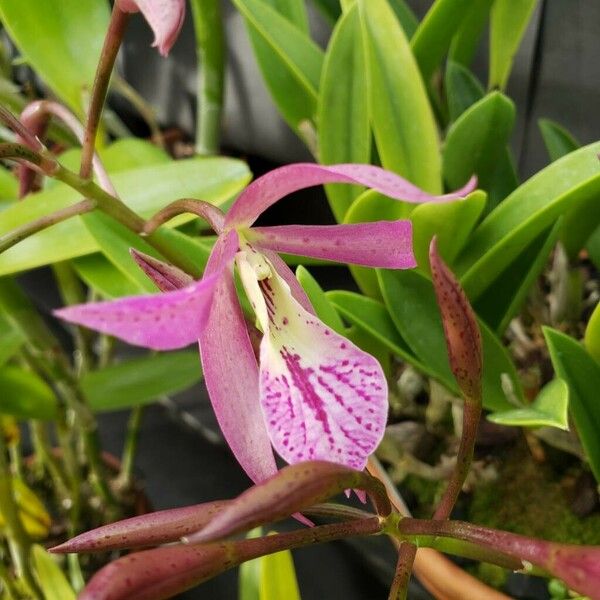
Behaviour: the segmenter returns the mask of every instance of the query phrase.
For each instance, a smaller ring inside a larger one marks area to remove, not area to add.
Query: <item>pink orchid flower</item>
[[[474,180],[457,193],[444,196],[431,196],[395,174],[374,166],[346,164],[326,167],[313,164],[296,164],[277,169],[251,183],[232,206],[227,215],[204,202],[205,218],[219,235],[209,259],[203,279],[192,283],[180,278],[178,282],[162,267],[136,258],[165,293],[69,307],[56,311],[61,318],[113,335],[128,342],[157,350],[177,349],[198,340],[205,381],[220,427],[237,460],[254,481],[261,481],[277,472],[271,445],[289,464],[309,460],[326,460],[361,470],[383,436],[388,407],[386,379],[377,360],[325,325],[316,317],[310,302],[288,266],[275,251],[373,267],[401,269],[414,267],[411,222],[406,220],[327,226],[295,226],[251,227],[261,213],[290,192],[325,183],[347,183],[368,186],[389,197],[410,202],[441,201],[460,197],[474,188]],[[232,273],[235,264],[263,335],[258,366],[244,318],[237,298]]]
[[[117,0],[119,8],[124,12],[141,12],[154,32],[155,38],[153,46],[158,48],[161,55],[166,56],[169,52],[176,40],[183,24],[185,13],[185,0]]]

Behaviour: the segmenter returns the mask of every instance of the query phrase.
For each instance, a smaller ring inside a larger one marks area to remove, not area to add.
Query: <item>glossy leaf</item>
[[[177,393],[190,387],[201,379],[201,369],[197,352],[183,351],[165,353],[130,359],[103,369],[86,373],[82,380],[82,387],[94,411],[118,410],[148,403],[162,396]]]
[[[379,340],[363,329],[354,325],[346,331],[345,336],[348,339],[362,350],[374,357],[378,361],[381,366],[385,376],[389,378],[393,377],[391,358],[391,353],[388,347]]]
[[[528,427],[535,428],[544,426],[555,427],[561,429],[568,429],[569,388],[563,380],[558,378],[553,380],[542,389],[531,404],[520,408],[495,413],[487,417],[491,421],[503,425],[519,427]]]
[[[0,369],[0,388],[2,392],[2,402],[0,406],[0,413],[23,418],[44,419],[51,419],[56,416],[57,406],[56,399],[51,389],[39,378],[32,372],[25,371],[16,367],[5,366]]]
[[[469,66],[474,58],[482,35],[488,20],[490,10],[494,0],[479,0],[471,3],[457,31],[452,40],[448,56],[450,60],[463,65]]]
[[[336,310],[330,302],[323,290],[319,284],[306,268],[301,265],[296,268],[296,276],[302,287],[306,293],[316,313],[320,320],[339,334],[344,335],[346,329],[341,319]]]
[[[296,576],[292,554],[288,549],[277,553],[267,555],[259,559],[260,561],[260,600],[279,600],[283,598],[287,600],[301,600],[300,592]]]
[[[476,300],[535,238],[567,210],[584,206],[597,201],[597,196],[600,191],[600,172],[596,155],[600,150],[600,142],[578,150],[553,163],[524,183],[490,213],[474,232],[454,265],[461,276],[461,282],[472,301]]]
[[[451,264],[466,242],[470,233],[475,227],[486,205],[486,194],[481,191],[475,191],[466,198],[436,205],[425,203],[418,206],[412,211],[410,218],[413,224],[413,249],[419,267],[426,272],[429,272],[429,244],[434,235],[437,237],[439,251],[444,260]]]
[[[439,193],[441,189],[441,170],[437,129],[434,117],[420,73],[404,33],[394,13],[385,0],[358,0],[367,49],[371,114],[371,120],[379,155],[383,166],[404,176],[420,187],[432,193]]]
[[[306,23],[299,23],[295,11],[291,13],[287,2],[278,2],[259,0],[234,0],[235,5],[246,20],[247,25],[254,52],[266,84],[277,107],[291,128],[297,131],[302,122],[314,120],[319,83],[323,60],[323,52],[309,37]]]
[[[534,283],[546,267],[550,254],[558,239],[561,223],[560,219],[555,225],[548,228],[536,237],[515,260],[498,276],[493,285],[488,288],[477,300],[474,305],[478,314],[499,335],[503,335],[511,320],[517,314],[524,303]]]
[[[355,3],[351,8],[339,21],[333,31],[325,57],[319,94],[318,111],[319,156],[321,164],[354,163],[369,163],[371,151],[371,132],[369,119],[368,92],[365,51],[358,9]],[[337,220],[342,221],[353,200],[360,194],[360,187],[343,185],[328,185],[326,189],[331,207]]]
[[[382,291],[387,308],[394,323],[401,335],[421,361],[436,373],[435,377],[451,390],[456,392],[457,388],[449,366],[443,330],[432,285],[430,281],[415,271],[382,271],[378,272]],[[483,322],[479,321],[482,336],[483,350],[483,407],[493,410],[507,409],[511,406],[506,398],[501,381],[502,375],[506,374],[510,380],[517,397],[522,398],[522,391],[515,367],[502,343]]]
[[[436,0],[432,5],[418,27],[411,40],[411,47],[424,79],[427,83],[435,70],[441,62],[448,48],[453,37],[458,30],[468,10],[472,4],[472,0]]]
[[[552,162],[573,151],[581,147],[574,137],[564,128],[557,123],[549,119],[539,119],[538,124],[547,151]]]
[[[225,158],[194,158],[125,171],[114,175],[113,181],[121,196],[127,199],[127,204],[142,216],[147,218],[172,200],[181,197],[198,197],[220,206],[242,189],[249,179],[249,173],[243,162]],[[28,238],[0,255],[0,275],[21,271],[55,262],[85,255],[98,251],[98,245],[79,220],[75,218],[59,224]],[[24,200],[2,212],[0,235],[24,223],[74,203],[79,199],[79,194],[63,185],[29,196]],[[168,224],[174,226],[191,219],[191,215],[182,215]]]
[[[411,8],[405,0],[389,0],[389,4],[393,10],[407,38],[408,39],[412,38],[419,25],[419,21]]]
[[[600,303],[598,303],[595,308],[590,318],[586,327],[584,342],[587,350],[592,357],[600,364]]]
[[[450,120],[454,121],[470,107],[485,96],[485,92],[483,86],[472,72],[464,66],[449,59],[446,66],[445,79],[445,88],[448,105]]]
[[[490,42],[489,89],[497,88],[504,89],[508,81],[514,59],[535,7],[538,0],[495,0],[491,11],[490,28]]]
[[[443,154],[443,164],[444,178],[450,187],[462,185],[475,173],[478,178],[478,184],[482,189],[487,190],[501,151],[507,144],[514,124],[515,112],[514,103],[499,92],[493,92],[469,107],[451,126],[446,137]]]
[[[357,471],[337,464],[321,461],[308,461],[285,467],[269,479],[250,488],[233,500],[200,531],[185,538],[188,543],[207,542],[224,538],[266,523],[280,520],[315,504],[323,502],[347,489],[359,489],[367,491],[381,516],[386,516],[392,511],[383,483],[362,471]]]
[[[18,197],[18,183],[14,174],[4,167],[0,167],[0,210],[4,202],[11,201],[15,201]]]
[[[132,296],[140,293],[139,287],[133,280],[129,278],[120,271],[101,254],[97,253],[71,260],[71,264],[81,279],[92,289],[105,299],[111,299],[126,296]]]
[[[0,0],[0,19],[27,62],[54,92],[69,105],[77,114],[82,115],[92,86],[98,60],[109,21],[109,5],[103,0],[62,0],[58,12],[55,5],[44,0],[30,0],[23,2],[16,0]]]
[[[76,600],[76,594],[68,582],[62,570],[53,557],[47,551],[44,547],[36,544],[32,546],[31,552],[33,561],[33,565],[37,577],[38,583],[43,591],[45,600]]]
[[[597,400],[597,394],[600,387],[600,367],[586,351],[584,347],[572,338],[549,327],[544,327],[544,334],[556,374],[568,384],[570,393],[569,407],[580,439],[590,463],[591,468],[596,478],[600,483],[600,405]]]

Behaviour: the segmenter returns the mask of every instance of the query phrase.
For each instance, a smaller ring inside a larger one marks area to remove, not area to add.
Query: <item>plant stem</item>
[[[128,19],[128,15],[119,8],[119,3],[115,2],[96,73],[92,90],[81,157],[80,176],[84,179],[90,179],[92,171],[92,164],[95,148],[97,132],[113,68],[124,34]]]
[[[97,205],[95,200],[86,199],[75,204],[56,211],[55,212],[26,223],[0,237],[0,253],[4,251],[30,236],[51,226],[71,218],[94,210]]]
[[[23,579],[36,599],[43,600],[43,596],[34,578],[29,558],[31,543],[26,533],[18,513],[18,508],[14,496],[11,476],[7,459],[7,449],[3,434],[0,434],[0,510],[5,522],[5,531],[11,553],[17,572]]]
[[[127,490],[131,487],[134,462],[136,452],[139,439],[139,434],[141,422],[143,414],[143,405],[133,407],[128,423],[126,437],[123,450],[121,471],[116,481],[116,485],[118,489]]]
[[[408,542],[403,542],[400,545],[394,578],[389,593],[388,600],[406,600],[408,591],[408,586],[417,550],[416,546]]]
[[[464,403],[462,434],[456,463],[443,495],[434,513],[434,519],[445,519],[449,518],[469,472],[473,456],[479,422],[481,414],[481,403],[467,398]]]
[[[209,155],[216,154],[219,149],[222,110],[224,89],[225,51],[224,37],[220,5],[220,0],[191,0],[192,11],[196,35],[197,51],[200,72],[197,99],[196,152],[202,155]]]
[[[2,591],[5,591],[8,597],[8,600],[18,600],[20,596],[17,590],[10,574],[2,559],[2,557],[0,554],[0,581],[3,585]]]

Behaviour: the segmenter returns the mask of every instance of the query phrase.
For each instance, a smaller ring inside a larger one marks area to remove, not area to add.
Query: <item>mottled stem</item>
[[[224,226],[224,214],[220,209],[209,203],[204,201],[187,198],[182,198],[172,202],[151,217],[146,223],[143,230],[144,235],[150,235],[159,227],[170,220],[179,215],[187,213],[195,214],[207,222],[210,226],[217,234],[221,233]]]
[[[92,164],[95,148],[97,132],[113,68],[124,34],[128,19],[128,15],[119,8],[119,3],[115,2],[96,73],[91,96],[83,144],[80,171],[80,176],[84,179],[90,179],[92,171]]]
[[[220,139],[221,119],[224,91],[225,49],[222,19],[220,5],[220,0],[191,0],[192,11],[195,29],[197,46],[197,53],[200,71],[198,78],[196,140],[196,153],[203,155],[212,155],[218,153]]]
[[[408,542],[404,542],[400,545],[394,578],[391,585],[388,600],[406,600],[408,591],[408,586],[417,550],[416,546]]]

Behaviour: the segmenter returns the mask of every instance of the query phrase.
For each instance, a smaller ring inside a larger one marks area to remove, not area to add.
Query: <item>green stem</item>
[[[96,137],[109,84],[114,65],[124,34],[128,19],[128,15],[119,8],[119,3],[115,2],[112,13],[111,18],[98,65],[92,90],[81,157],[80,176],[84,179],[90,179],[92,172],[92,163],[95,150]]]
[[[198,60],[200,64],[199,83],[197,98],[198,107],[196,141],[196,153],[203,155],[212,155],[218,153],[219,147],[224,89],[225,49],[220,0],[191,0],[192,11],[196,35]]]
[[[3,435],[0,435],[0,509],[5,521],[5,531],[11,553],[17,572],[30,589],[32,594],[36,599],[43,600],[43,596],[35,580],[31,567],[30,556],[31,542],[26,533],[18,513],[18,509],[14,496],[11,476],[7,459],[7,449]]]
[[[127,490],[131,488],[134,463],[136,453],[139,439],[140,426],[143,414],[143,406],[141,405],[133,408],[128,422],[127,431],[122,458],[121,471],[117,479],[116,483],[117,489]]]
[[[2,557],[0,554],[0,581],[3,585],[3,591],[5,591],[8,597],[8,600],[18,600],[20,596],[17,590],[10,574],[2,559]]]

